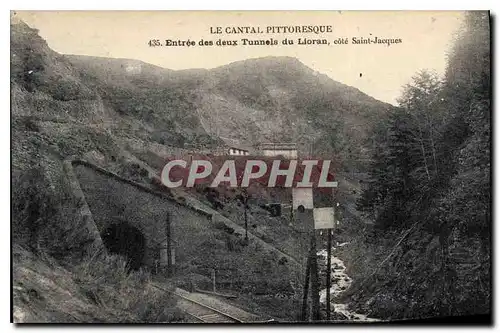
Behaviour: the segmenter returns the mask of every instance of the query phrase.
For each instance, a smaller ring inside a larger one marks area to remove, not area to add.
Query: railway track
[[[156,288],[174,295],[174,296],[178,298],[177,303],[178,308],[179,308],[199,322],[202,323],[243,323],[246,322],[242,320],[224,312],[216,309],[207,305],[191,299],[174,291],[170,291],[163,288],[155,284],[152,285]]]
[[[175,294],[179,298],[177,302],[177,306],[188,314],[196,319],[200,322],[205,323],[244,323],[244,321],[234,317],[228,314],[205,305],[198,302],[190,299],[181,295]]]

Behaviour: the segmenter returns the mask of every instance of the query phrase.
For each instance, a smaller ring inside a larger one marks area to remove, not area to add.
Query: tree
[[[457,315],[489,313],[491,294],[490,268],[491,200],[491,173],[490,37],[489,15],[485,12],[468,12],[465,17],[464,24],[449,55],[447,68],[443,81],[439,80],[435,74],[425,71],[417,73],[412,82],[404,87],[399,103],[401,108],[389,116],[377,132],[378,147],[374,154],[371,175],[372,181],[362,195],[359,206],[374,216],[378,228],[405,230],[408,246],[401,242],[400,256],[397,260],[400,264],[385,278],[399,285],[389,297],[401,299],[400,294],[409,295],[418,302],[407,304],[404,313],[425,314],[431,309],[432,315]],[[428,294],[433,295],[433,304],[424,304]],[[419,289],[414,286],[426,286]]]
[[[436,74],[429,71],[421,71],[412,78],[412,82],[404,87],[402,95],[399,99],[400,108],[390,114],[387,120],[388,125],[386,133],[379,132],[378,143],[371,172],[372,176],[372,181],[369,188],[363,195],[359,205],[365,210],[373,213],[377,225],[383,229],[396,226],[403,227],[410,223],[415,207],[427,201],[431,195],[435,177],[438,173],[438,160],[437,143],[439,139],[443,118],[440,102],[441,83]]]

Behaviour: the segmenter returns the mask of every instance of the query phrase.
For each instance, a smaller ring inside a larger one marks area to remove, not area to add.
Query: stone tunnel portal
[[[102,232],[101,237],[106,248],[111,254],[116,254],[124,256],[126,259],[129,270],[137,270],[142,266],[146,249],[146,240],[142,232],[138,229],[132,226],[128,222],[124,221],[118,223],[114,223],[110,225]]]

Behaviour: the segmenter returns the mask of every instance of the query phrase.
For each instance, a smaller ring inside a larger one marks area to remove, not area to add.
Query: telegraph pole
[[[332,236],[332,229],[327,229],[327,265],[326,286],[326,318],[328,322],[330,319],[330,315],[331,309],[330,300],[331,278],[331,258]]]
[[[215,268],[213,269],[212,270],[212,282],[213,284],[212,287],[214,293],[216,290],[216,272]]]
[[[244,202],[244,211],[245,229],[245,242],[248,246],[249,241],[248,240],[248,216],[247,212],[248,204],[248,193],[245,189],[244,194],[243,200]]]
[[[330,321],[331,311],[331,301],[330,297],[331,283],[331,260],[332,238],[332,234],[336,224],[335,214],[336,204],[336,188],[332,188],[332,192],[333,200],[332,206],[334,207],[333,216],[333,229],[327,229],[327,264],[326,287],[326,304],[327,320]]]
[[[313,210],[309,211],[308,219],[312,219],[312,223],[307,223],[310,227],[310,244],[307,262],[304,289],[302,308],[302,320],[305,321],[306,319],[308,304],[307,305],[309,286],[309,280],[311,285],[311,298],[312,302],[311,321],[317,321],[321,320],[320,311],[319,290],[320,288],[317,257],[316,238],[316,227],[314,217]],[[309,157],[311,157],[313,148],[312,146],[312,142],[309,142]],[[294,198],[292,198],[292,211],[294,208]],[[298,206],[299,212],[304,213],[299,209],[303,205]],[[311,205],[312,207],[312,200]]]
[[[172,249],[171,228],[171,216],[170,212],[167,212],[166,228],[167,244],[167,276],[171,278],[172,272]]]
[[[317,260],[316,247],[316,241],[315,230],[313,229],[310,240],[310,248],[306,268],[305,280],[303,292],[302,310],[301,319],[304,322],[307,318],[308,299],[309,285],[310,281],[311,287],[312,312],[311,317],[312,321],[316,321],[320,320],[320,313],[319,290],[319,280]]]
[[[311,259],[311,268],[310,266],[311,274],[311,283],[312,305],[312,320],[315,321],[320,320],[320,313],[319,290],[319,280],[317,260],[316,247],[316,238],[315,231],[313,228],[311,239],[311,251],[310,255]]]
[[[306,266],[305,279],[303,291],[302,309],[301,316],[301,321],[305,322],[307,319],[308,298],[309,288],[310,267],[311,263],[310,258],[310,256],[308,256]]]
[[[247,200],[245,199],[244,215],[245,223],[245,241],[248,245],[248,224],[247,207]]]
[[[311,281],[312,303],[312,317],[313,321],[320,321],[320,305],[319,296],[320,286],[319,279],[317,257],[316,236],[315,222],[313,218],[312,228],[311,243]],[[312,158],[314,146],[314,138],[310,143],[310,158]]]

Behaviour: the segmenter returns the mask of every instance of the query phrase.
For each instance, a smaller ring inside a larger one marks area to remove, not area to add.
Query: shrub
[[[279,265],[285,265],[288,261],[286,257],[281,257],[278,262]]]
[[[176,201],[182,204],[185,204],[186,202],[186,198],[183,196],[178,196],[177,198],[176,196]]]
[[[36,121],[36,118],[33,116],[28,116],[23,118],[23,124],[26,131],[35,132],[39,132],[40,130],[40,128]]]
[[[129,272],[126,261],[123,257],[114,255],[106,255],[98,252],[91,256],[87,257],[84,261],[72,269],[84,293],[95,303],[103,307],[113,307],[116,318],[109,318],[109,322],[174,322],[183,320],[183,315],[175,307],[176,301],[169,293],[154,287],[151,283],[151,276],[149,272],[143,269]]]

